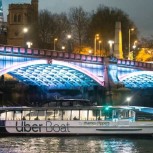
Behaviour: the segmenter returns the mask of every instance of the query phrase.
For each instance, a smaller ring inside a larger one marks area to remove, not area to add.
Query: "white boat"
[[[0,107],[0,134],[7,135],[50,135],[99,135],[122,135],[126,134],[131,135],[137,135],[141,134],[148,135],[153,135],[153,108],[146,107],[126,106],[89,106],[85,107],[81,106],[75,107]]]

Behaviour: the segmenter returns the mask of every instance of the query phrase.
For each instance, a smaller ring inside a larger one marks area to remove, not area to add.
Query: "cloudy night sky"
[[[99,5],[102,5],[114,8],[118,8],[125,12],[125,13],[129,15],[130,19],[135,23],[139,30],[140,34],[140,36],[147,37],[151,37],[149,36],[153,35],[153,0],[39,0],[39,10],[43,10],[46,9],[54,13],[69,12],[69,9],[72,7],[76,7],[80,6],[84,9],[89,12],[96,10]],[[2,0],[3,5],[4,17],[6,22],[6,17],[8,13],[8,4],[15,3],[29,3],[32,1],[30,0]]]

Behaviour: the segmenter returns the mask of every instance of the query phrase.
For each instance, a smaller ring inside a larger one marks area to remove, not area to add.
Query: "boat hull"
[[[43,135],[71,135],[137,135],[141,134],[146,135],[152,135],[153,133],[153,122],[124,122],[124,124],[119,123],[121,122],[103,121],[78,121],[80,120],[72,121],[53,121],[49,120],[45,121],[36,120],[32,121],[23,120],[17,121],[12,121],[8,120],[10,121],[1,121],[0,124],[0,131],[1,135],[36,135],[34,136]]]

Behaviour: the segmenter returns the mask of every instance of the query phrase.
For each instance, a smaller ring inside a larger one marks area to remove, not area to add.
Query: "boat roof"
[[[44,111],[45,110],[89,110],[104,109],[115,109],[128,110],[132,110],[142,112],[149,113],[153,114],[153,108],[151,107],[134,106],[77,106],[73,107],[75,106],[71,107],[35,107],[19,106],[20,107],[13,106],[9,107],[3,106],[4,107],[0,107],[0,111],[19,111],[34,110]]]

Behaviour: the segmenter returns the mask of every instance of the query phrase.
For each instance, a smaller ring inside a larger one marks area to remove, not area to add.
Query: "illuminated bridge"
[[[36,85],[44,88],[51,89],[76,89],[84,87],[91,88],[97,86],[107,87],[110,82],[114,84],[124,84],[128,88],[153,88],[153,64],[133,61],[127,60],[114,59],[109,59],[101,57],[95,56],[76,54],[66,52],[46,50],[40,49],[28,49],[20,47],[12,46],[8,46],[0,45],[0,76],[1,76],[7,73],[11,75],[26,84],[32,85]]]

